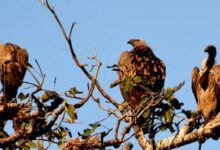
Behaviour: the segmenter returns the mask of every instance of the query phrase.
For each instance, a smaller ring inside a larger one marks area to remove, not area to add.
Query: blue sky
[[[118,76],[105,67],[116,63],[122,51],[132,49],[126,42],[132,38],[143,38],[152,48],[157,56],[165,61],[167,68],[167,75],[165,87],[174,86],[182,81],[186,81],[185,86],[175,95],[183,102],[186,109],[191,109],[196,110],[196,104],[191,91],[191,72],[194,66],[200,66],[201,60],[207,56],[202,50],[209,44],[213,44],[220,49],[220,20],[219,16],[220,12],[220,3],[218,0],[206,1],[192,0],[177,1],[173,0],[161,1],[138,0],[134,1],[128,0],[110,0],[106,1],[100,0],[64,0],[60,1],[50,0],[68,32],[72,22],[77,22],[73,32],[72,39],[75,50],[79,58],[82,63],[93,63],[85,57],[93,55],[95,50],[103,64],[98,78],[104,89],[116,99],[122,102],[122,98],[118,88],[110,89],[109,86]],[[53,17],[48,10],[41,5],[38,0],[33,0],[29,1],[25,0],[5,0],[0,2],[0,42],[4,43],[9,42],[15,43],[27,49],[30,56],[30,62],[34,65],[34,59],[38,60],[47,77],[46,76],[45,88],[52,89],[54,77],[57,77],[57,83],[55,88],[58,92],[62,92],[74,86],[86,92],[86,86],[87,80],[73,62],[66,43]],[[82,126],[86,127],[88,123],[97,121],[107,114],[97,110],[97,106],[91,100],[79,113],[80,121],[84,121]],[[211,148],[215,149],[220,143],[210,140],[202,146],[204,149]],[[178,149],[194,149],[198,147],[196,143]],[[25,80],[32,81],[31,77],[27,74]],[[219,62],[220,55],[217,55],[217,62]],[[88,113],[93,115],[88,118]],[[82,131],[83,127],[78,129]]]

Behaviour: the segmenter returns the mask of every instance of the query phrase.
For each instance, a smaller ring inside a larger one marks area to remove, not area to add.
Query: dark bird
[[[196,100],[198,109],[198,113],[202,115],[204,119],[205,123],[205,124],[216,115],[217,115],[220,110],[220,66],[215,64],[216,50],[215,46],[211,45],[205,48],[204,52],[208,52],[208,58],[204,59],[202,63],[202,67],[200,71],[198,67],[194,68],[192,72],[192,90]]]
[[[5,102],[9,102],[14,98],[16,97],[19,86],[21,86],[24,77],[28,66],[30,66],[28,63],[28,54],[26,50],[14,44],[8,43],[6,44],[0,44],[0,77],[2,85],[3,91],[3,98]]]
[[[121,55],[119,59],[118,66],[118,72],[119,80],[121,81],[120,85],[120,89],[123,96],[124,100],[128,102],[131,107],[133,109],[137,107],[143,99],[150,95],[154,93],[160,92],[163,88],[166,74],[166,69],[165,65],[162,60],[161,60],[155,56],[152,49],[146,44],[144,40],[140,39],[132,39],[127,42],[127,43],[132,45],[133,49],[130,51],[124,51]]]

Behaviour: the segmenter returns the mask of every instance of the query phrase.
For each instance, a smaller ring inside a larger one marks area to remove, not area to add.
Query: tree
[[[27,83],[35,87],[35,90],[30,93],[31,94],[20,93],[18,98],[21,102],[17,104],[13,103],[9,103],[6,105],[1,105],[0,114],[5,117],[7,121],[11,120],[13,117],[17,117],[19,122],[22,124],[22,128],[9,135],[6,131],[1,131],[0,146],[5,148],[8,147],[15,148],[13,147],[30,148],[35,147],[37,143],[39,149],[46,148],[45,141],[46,140],[58,145],[65,149],[103,149],[110,146],[118,147],[124,144],[134,136],[143,149],[168,149],[178,147],[196,141],[202,141],[212,136],[213,130],[219,127],[218,121],[219,123],[220,116],[218,115],[211,122],[207,123],[204,127],[196,122],[194,115],[191,111],[183,111],[189,121],[182,127],[179,125],[183,119],[177,121],[173,119],[177,112],[182,110],[182,105],[174,95],[176,91],[180,89],[184,84],[180,84],[173,88],[166,89],[157,95],[152,95],[152,98],[144,103],[146,107],[137,112],[129,114],[126,111],[126,103],[121,104],[110,96],[102,87],[97,79],[101,65],[101,63],[95,55],[89,58],[97,63],[91,67],[92,67],[94,74],[93,76],[82,62],[78,58],[73,47],[71,38],[75,23],[72,24],[69,35],[65,30],[53,7],[46,1],[41,3],[43,3],[53,15],[60,28],[69,47],[70,53],[74,62],[90,81],[87,94],[84,98],[81,97],[81,93],[75,86],[66,92],[64,96],[53,90],[47,90],[42,87],[45,80],[45,75],[37,61],[36,61],[40,74],[41,80],[37,79],[33,73],[33,79],[34,77],[37,83]],[[113,116],[117,121],[114,128],[102,131],[96,131],[102,124],[101,120],[91,124],[89,128],[85,129],[83,133],[79,133],[78,137],[71,137],[71,133],[72,131],[65,127],[65,123],[74,123],[77,117],[77,111],[85,106],[88,100],[93,100],[97,104],[97,108],[107,112],[109,116]],[[155,121],[151,122],[147,121],[148,125],[153,126],[151,132],[147,133],[148,137],[146,137],[141,127],[136,124],[136,119],[144,114],[146,120],[150,118]],[[155,134],[159,134],[164,130],[169,130],[172,132],[177,129],[177,133],[172,137],[169,137],[158,142],[154,140]],[[95,96],[94,91],[96,87],[107,102],[107,104]],[[158,114],[151,114],[148,110],[153,107],[158,109]],[[79,102],[73,104],[65,99],[79,99]],[[113,107],[109,108],[106,106],[109,102]],[[128,143],[124,148],[131,147]],[[129,88],[129,81],[126,82]],[[67,139],[69,135],[71,138]]]

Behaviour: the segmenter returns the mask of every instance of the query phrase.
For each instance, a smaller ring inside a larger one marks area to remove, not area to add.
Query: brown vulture
[[[126,102],[128,102],[129,106],[133,109],[134,109],[139,105],[142,100],[153,93],[159,92],[163,89],[166,73],[166,69],[165,65],[162,60],[161,60],[155,56],[152,49],[146,44],[144,40],[140,39],[132,39],[127,42],[127,43],[132,45],[133,47],[134,48],[130,51],[124,51],[121,55],[119,59],[118,66],[118,72],[119,80],[121,81],[120,88],[123,97]]]
[[[200,71],[198,67],[194,68],[192,72],[192,90],[198,105],[198,113],[202,115],[204,119],[205,123],[205,124],[216,115],[217,115],[220,110],[220,66],[215,64],[216,50],[215,46],[211,45],[205,48],[204,52],[208,52],[208,58],[203,60],[202,64],[202,68]]]
[[[28,60],[28,54],[26,50],[14,44],[8,43],[6,44],[0,44],[0,77],[2,85],[3,91],[3,98],[5,102],[9,102],[14,98],[16,97],[19,86],[21,86],[27,67],[28,65],[29,67]]]

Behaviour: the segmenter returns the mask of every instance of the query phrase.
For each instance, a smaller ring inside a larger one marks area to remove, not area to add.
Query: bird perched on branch
[[[204,53],[205,52],[209,53],[208,54],[208,58],[203,60],[202,64],[202,68],[200,71],[198,67],[194,68],[192,72],[192,90],[198,105],[198,112],[200,115],[201,113],[204,118],[205,124],[216,115],[217,115],[220,110],[220,66],[215,64],[216,51],[216,47],[212,45],[205,47]]]
[[[28,54],[26,50],[14,44],[8,43],[6,44],[0,44],[0,77],[2,85],[3,91],[3,96],[4,102],[9,102],[14,98],[16,97],[19,86],[21,86],[22,82],[28,66],[30,66],[28,62]]]
[[[118,62],[118,72],[119,80],[121,81],[120,86],[121,92],[123,96],[124,100],[128,102],[132,109],[135,109],[140,103],[143,99],[154,93],[160,92],[163,88],[166,74],[166,69],[165,65],[162,60],[161,60],[155,56],[152,49],[146,44],[144,40],[140,39],[132,39],[127,42],[127,43],[132,45],[133,49],[130,51],[124,51],[121,55]]]

